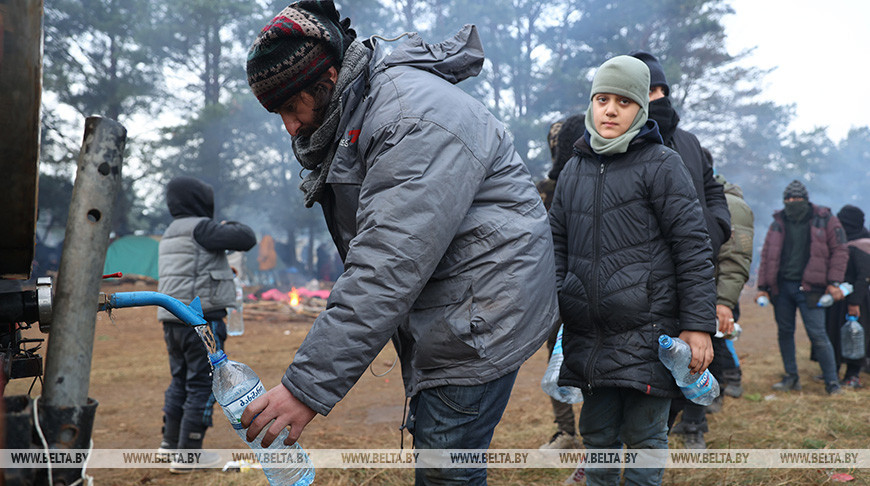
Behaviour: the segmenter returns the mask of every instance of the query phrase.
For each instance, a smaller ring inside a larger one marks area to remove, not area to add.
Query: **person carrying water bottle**
[[[249,251],[256,243],[256,236],[251,228],[239,222],[219,222],[214,219],[214,191],[210,185],[194,177],[176,176],[168,183],[166,194],[167,205],[173,220],[164,233],[159,245],[158,258],[159,283],[158,291],[189,305],[194,298],[199,297],[204,315],[221,348],[227,336],[227,330],[223,319],[227,308],[235,303],[234,275],[227,258],[227,251]],[[213,395],[210,362],[201,340],[195,329],[161,307],[158,311],[158,319],[162,321],[172,379],[165,393],[163,436],[159,452],[171,457],[175,450],[201,449],[206,431],[212,424]],[[170,461],[170,472],[184,473],[199,468],[213,467],[219,459],[217,454],[203,452],[197,464],[182,464]]]
[[[585,399],[579,419],[579,430],[586,449],[668,449],[667,423],[671,399],[681,395],[673,376],[658,358],[659,335],[678,336],[692,347],[691,371],[701,374],[713,359],[711,336],[716,331],[715,316],[716,292],[712,259],[713,255],[702,208],[688,172],[678,153],[664,146],[656,123],[648,118],[650,70],[642,61],[630,56],[617,56],[603,63],[594,76],[583,137],[575,142],[574,153],[559,176],[550,213],[556,258],[556,272],[563,329],[564,360],[558,385],[583,388]],[[661,484],[664,468],[625,469],[626,482],[632,484]],[[586,468],[587,485],[620,484],[619,469]]]
[[[853,291],[843,301],[837,302],[827,309],[827,332],[834,348],[838,373],[842,363],[846,364],[845,374],[842,381],[843,385],[849,388],[860,388],[862,385],[859,378],[863,359],[845,359],[842,352],[841,331],[847,316],[856,316],[860,325],[866,328],[870,312],[870,295],[868,295],[868,282],[870,282],[870,231],[864,227],[865,215],[861,209],[852,205],[844,205],[837,214],[847,237],[849,256],[844,281],[853,285]],[[865,331],[865,337],[869,334]]]
[[[843,281],[848,258],[845,233],[840,222],[829,208],[813,204],[809,201],[807,188],[799,180],[793,180],[783,192],[784,209],[775,212],[763,245],[758,273],[758,293],[756,298],[767,297],[773,305],[778,331],[778,341],[785,371],[783,379],[772,386],[777,391],[801,390],[797,365],[794,340],[796,312],[800,312],[815,355],[822,369],[826,392],[832,395],[843,393],[838,380],[833,346],[825,330],[825,309],[816,305],[823,294],[828,293],[837,301],[844,297],[838,286]]]
[[[358,40],[349,19],[341,18],[332,1],[302,0],[285,8],[259,33],[248,54],[248,83],[264,108],[279,115],[291,139],[295,158],[307,172],[301,186],[307,208],[319,203],[345,269],[279,384],[249,404],[240,420],[250,441],[265,428],[262,444],[267,446],[289,425],[288,441],[296,441],[316,414],[327,415],[359,379],[384,346],[392,341],[399,357],[408,405],[407,419],[403,425],[413,436],[415,449],[486,449],[506,406],[520,366],[540,348],[558,317],[551,236],[544,205],[507,129],[479,102],[454,84],[479,73],[484,61],[481,39],[472,24],[438,45],[427,44],[417,33],[388,40],[379,36]],[[443,462],[415,469],[416,484],[486,485],[487,471],[484,467],[457,468]]]

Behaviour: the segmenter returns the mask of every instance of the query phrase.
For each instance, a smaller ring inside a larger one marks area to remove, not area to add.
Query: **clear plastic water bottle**
[[[756,301],[758,305],[762,307],[766,306],[770,304],[770,299],[766,296],[759,296]]]
[[[846,320],[840,331],[841,343],[841,354],[844,359],[856,360],[864,358],[865,354],[865,343],[863,326],[858,321],[858,316],[847,315]]]
[[[263,463],[263,470],[271,486],[308,486],[313,482],[315,474],[314,468],[308,456],[297,442],[288,447],[283,443],[288,434],[286,427],[268,448],[262,446],[261,441],[268,427],[264,428],[258,437],[252,442],[247,442],[245,430],[241,424],[241,417],[244,410],[249,403],[265,392],[265,388],[251,368],[244,364],[228,359],[224,351],[220,350],[209,355],[213,368],[213,391],[216,399],[221,405],[230,423],[239,436],[255,451],[277,452],[284,453],[295,462],[295,466],[286,463],[278,467],[268,467]]]
[[[742,333],[742,328],[739,324],[735,322],[733,331],[727,335],[718,330],[718,325],[717,327],[717,331],[715,335],[716,338],[722,338],[735,341],[739,339],[739,338]]]
[[[834,299],[832,295],[825,293],[819,300],[817,307],[830,307],[834,303]],[[847,282],[843,282],[838,286],[842,292],[844,297],[850,294],[853,290],[853,286]]]
[[[583,402],[583,397],[582,392],[579,388],[570,386],[558,386],[558,380],[561,366],[563,361],[562,336],[563,326],[561,326],[558,332],[556,342],[546,370],[541,382],[542,389],[549,395],[560,402],[572,404]]]
[[[718,382],[708,369],[700,374],[692,375],[689,369],[691,358],[691,349],[687,343],[680,339],[661,334],[659,338],[659,357],[662,362],[671,372],[685,397],[695,403],[704,406],[711,404],[721,391]]]
[[[242,282],[237,275],[233,278],[235,289],[235,304],[231,307],[227,308],[227,334],[231,336],[238,336],[244,334],[243,307],[243,302],[244,300]]]

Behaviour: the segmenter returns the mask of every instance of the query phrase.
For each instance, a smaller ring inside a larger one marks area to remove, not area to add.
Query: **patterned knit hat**
[[[247,64],[248,83],[261,104],[270,112],[276,112],[289,98],[315,82],[331,67],[340,68],[346,48],[356,36],[348,19],[341,21],[332,1],[303,0],[286,7],[261,31],[248,53]]]
[[[807,189],[804,184],[797,180],[793,180],[786,188],[783,195],[783,199],[796,198],[801,198],[808,201],[808,193]]]

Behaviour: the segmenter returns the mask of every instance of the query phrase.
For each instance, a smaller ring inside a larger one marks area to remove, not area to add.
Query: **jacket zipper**
[[[591,391],[592,387],[594,364],[601,347],[602,341],[602,331],[600,323],[600,314],[598,310],[599,292],[599,266],[601,246],[600,230],[602,189],[606,170],[606,165],[599,156],[599,170],[594,193],[593,224],[593,235],[594,239],[593,256],[593,268],[592,272],[593,284],[590,294],[590,306],[593,323],[596,328],[596,335],[595,344],[586,365],[585,375],[587,379],[586,388]]]

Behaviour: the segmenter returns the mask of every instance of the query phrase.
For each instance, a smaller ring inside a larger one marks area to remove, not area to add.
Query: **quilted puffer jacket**
[[[656,125],[649,121],[624,154],[601,157],[589,149],[588,134],[575,144],[575,156],[561,173],[550,212],[555,247],[560,310],[565,327],[563,336],[564,362],[558,384],[578,386],[593,394],[596,387],[616,387],[631,388],[656,396],[678,396],[678,390],[671,375],[658,359],[658,337],[662,334],[677,336],[683,329],[715,333],[715,290],[712,252],[702,210],[689,175],[678,154],[661,144]]]
[[[847,239],[841,224],[828,207],[817,205],[811,203],[812,215],[810,222],[810,255],[802,276],[801,286],[804,292],[811,293],[809,304],[814,306],[825,290],[827,285],[843,281],[849,254],[846,244]],[[779,292],[778,281],[780,263],[785,237],[784,210],[779,210],[773,213],[773,220],[765,237],[758,272],[758,288],[776,296]]]

